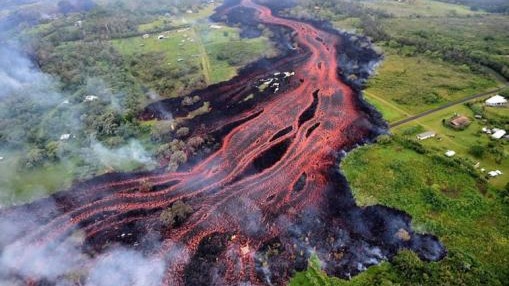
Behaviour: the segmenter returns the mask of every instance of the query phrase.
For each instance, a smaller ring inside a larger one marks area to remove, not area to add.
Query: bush
[[[474,145],[470,147],[468,152],[473,156],[480,159],[484,157],[485,149],[486,148],[480,145]]]
[[[181,225],[193,211],[192,207],[186,204],[182,200],[178,200],[170,207],[162,211],[160,218],[161,222],[166,226],[173,227]]]

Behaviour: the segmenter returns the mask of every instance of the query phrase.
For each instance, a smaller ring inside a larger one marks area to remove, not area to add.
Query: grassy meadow
[[[458,16],[469,16],[478,14],[478,12],[474,12],[465,6],[446,3],[435,1],[423,0],[405,1],[383,0],[367,0],[362,3],[368,7],[374,9],[378,9],[390,14],[395,17],[435,17]]]
[[[490,77],[473,73],[467,66],[458,66],[442,61],[423,56],[405,56],[399,55],[388,49],[384,60],[378,69],[376,75],[371,79],[365,92],[367,97],[382,113],[388,122],[393,122],[414,114],[438,107],[448,102],[456,100],[492,89],[498,86],[498,82]]]

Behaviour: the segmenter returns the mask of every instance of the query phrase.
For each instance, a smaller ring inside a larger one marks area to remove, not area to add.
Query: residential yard
[[[146,39],[135,37],[112,40],[113,45],[124,55],[128,56],[151,53],[164,53],[164,61],[160,64],[178,68],[193,66],[199,67],[199,72],[189,75],[196,80],[202,77],[207,85],[227,80],[236,75],[237,69],[249,62],[261,57],[274,55],[275,51],[266,36],[250,39],[243,39],[239,37],[239,29],[211,23],[206,19],[212,13],[212,9],[205,9],[199,14],[187,14],[177,21],[181,23],[192,23],[189,29],[179,29],[151,35]],[[224,56],[225,50],[229,50],[229,55]],[[160,34],[165,39],[157,39]]]
[[[481,121],[474,119],[474,114],[471,109],[462,104],[442,110],[412,122],[407,123],[392,129],[392,133],[404,136],[410,128],[415,128],[416,124],[422,126],[421,130],[433,131],[437,132],[437,137],[421,141],[421,144],[433,152],[442,156],[448,150],[452,150],[456,152],[457,157],[467,160],[472,166],[479,162],[480,164],[478,170],[485,169],[484,175],[487,171],[500,170],[504,173],[503,175],[489,180],[491,184],[497,187],[502,187],[509,182],[509,143],[505,140],[492,140],[488,134],[482,133],[481,129],[485,126],[489,126]],[[448,119],[455,114],[459,114],[464,115],[472,119],[472,124],[462,131],[457,130],[447,127],[442,124],[442,119]],[[494,144],[505,153],[505,158],[499,163],[496,162],[496,156],[490,153],[489,149],[485,147],[489,144]],[[473,156],[469,151],[472,146],[482,146],[486,148],[484,155],[480,158]],[[416,134],[409,134],[405,136],[414,140]],[[506,128],[506,126],[490,126],[492,127]]]

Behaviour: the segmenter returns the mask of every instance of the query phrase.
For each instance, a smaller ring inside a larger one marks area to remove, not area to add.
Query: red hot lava
[[[165,270],[160,282],[165,285],[236,285],[244,283],[284,285],[295,271],[305,269],[310,255],[314,253],[321,259],[328,274],[346,278],[393,256],[401,248],[413,249],[425,260],[438,260],[446,253],[436,237],[414,233],[410,227],[410,217],[399,211],[379,206],[364,208],[357,207],[343,178],[337,171],[338,150],[347,150],[374,137],[379,126],[354,89],[341,78],[340,68],[341,49],[347,40],[338,33],[311,23],[275,16],[268,7],[249,0],[243,0],[236,5],[224,8],[217,13],[228,16],[240,10],[247,11],[254,25],[262,23],[276,30],[293,31],[293,40],[299,46],[284,57],[273,59],[263,69],[256,65],[233,80],[198,92],[212,104],[212,113],[193,119],[195,133],[221,136],[221,147],[204,160],[177,172],[158,172],[138,174],[110,174],[80,184],[67,191],[28,205],[5,210],[0,215],[3,220],[15,224],[24,219],[22,226],[0,240],[4,255],[17,246],[15,262],[9,264],[8,276],[29,282],[52,283],[65,278],[60,273],[50,276],[22,269],[34,250],[47,249],[50,257],[77,232],[84,237],[78,244],[82,255],[88,257],[75,263],[86,269],[92,268],[102,254],[119,245],[139,251],[148,259],[164,262]],[[160,220],[161,211],[182,200],[194,210],[190,216],[172,227],[164,227]],[[242,99],[252,93],[254,84],[282,78],[286,78],[265,93],[264,98],[245,103]],[[151,192],[139,192],[141,185],[152,185]],[[159,116],[149,106],[146,116]],[[286,69],[287,73],[273,73]]]

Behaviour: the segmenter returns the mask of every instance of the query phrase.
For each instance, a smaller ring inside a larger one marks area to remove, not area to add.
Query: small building
[[[488,175],[491,177],[495,177],[499,176],[503,174],[500,170],[494,170],[496,171],[492,171],[488,172]]]
[[[471,122],[469,118],[465,116],[461,115],[459,115],[454,117],[450,120],[450,124],[453,128],[458,129],[462,129],[467,127]]]
[[[0,156],[0,161],[3,161],[4,159],[4,157]]]
[[[493,134],[491,136],[492,138],[497,140],[502,138],[507,132],[504,130],[495,128],[492,130]]]
[[[60,136],[60,140],[63,141],[69,140],[71,136],[71,134],[63,134]]]
[[[450,157],[452,157],[456,155],[456,152],[452,150],[449,150],[445,152],[445,156]]]
[[[94,95],[89,95],[85,96],[84,102],[90,102],[95,101],[99,99],[99,97]]]
[[[142,36],[143,39],[147,39],[151,36],[149,34],[145,34]]]
[[[164,35],[160,35],[159,34],[158,39],[161,40],[165,39]]]
[[[506,106],[508,101],[507,100],[506,98],[500,95],[496,95],[486,100],[485,103],[487,106],[496,107]]]
[[[432,131],[429,131],[419,134],[416,136],[418,140],[424,140],[435,137],[436,136],[436,132]]]

